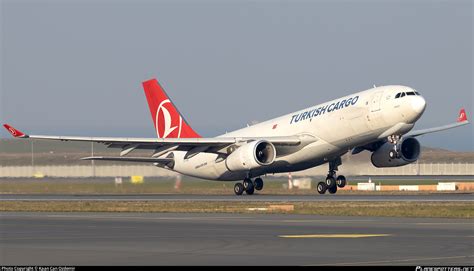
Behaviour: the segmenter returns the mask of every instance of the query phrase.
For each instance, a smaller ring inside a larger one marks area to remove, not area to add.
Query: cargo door
[[[374,93],[370,100],[368,113],[367,116],[367,121],[369,126],[372,130],[376,130],[384,127],[384,121],[381,109],[381,99],[383,94],[383,90],[378,92]]]

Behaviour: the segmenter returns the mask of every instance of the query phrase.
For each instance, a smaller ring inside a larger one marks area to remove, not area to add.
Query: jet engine
[[[231,171],[236,171],[249,170],[264,166],[270,165],[274,162],[276,155],[276,150],[273,144],[267,141],[263,140],[253,141],[239,147],[227,157],[225,161],[227,168]]]
[[[376,167],[396,167],[406,165],[416,161],[419,157],[421,148],[418,140],[414,138],[411,137],[400,140],[397,144],[398,157],[391,158],[390,154],[395,148],[394,144],[389,142],[385,143],[375,151],[372,153],[371,160],[372,164]]]

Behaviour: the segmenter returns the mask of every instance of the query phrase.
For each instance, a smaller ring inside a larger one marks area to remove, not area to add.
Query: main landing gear
[[[236,183],[234,187],[234,193],[237,195],[242,195],[245,190],[246,194],[250,195],[254,194],[255,190],[262,190],[263,188],[263,180],[260,178],[256,178],[253,182],[250,178],[246,178],[242,183]]]
[[[330,162],[329,163],[329,172],[326,178],[325,182],[319,182],[317,186],[317,190],[319,194],[324,194],[327,190],[330,194],[334,194],[337,192],[337,188],[344,188],[347,183],[345,176],[342,175],[336,176],[336,172],[338,168],[339,165],[341,165],[341,159],[339,158],[335,160]]]
[[[335,178],[336,177],[335,172],[330,172],[327,176],[325,182],[319,182],[317,186],[317,190],[319,194],[324,194],[327,190],[330,194],[334,194],[337,192],[337,188],[344,188],[347,183],[346,179],[344,175],[340,175]]]

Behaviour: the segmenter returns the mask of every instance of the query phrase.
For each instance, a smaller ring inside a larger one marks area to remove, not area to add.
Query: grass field
[[[146,201],[118,202],[85,201],[7,201],[0,204],[0,212],[145,212],[218,213],[282,213],[336,216],[378,216],[401,217],[430,217],[453,218],[474,218],[473,204],[465,202],[425,202],[421,203],[413,202],[294,202],[290,203],[254,202],[176,202],[168,201],[164,202]],[[293,210],[286,210],[274,207],[286,207],[291,206]],[[268,210],[255,210],[251,208],[268,208]]]
[[[223,202],[141,201],[124,202],[88,201],[3,201],[0,207],[0,211],[63,212],[160,212],[251,213],[283,213],[352,216],[438,217],[455,218],[472,218],[474,214],[473,204],[469,202],[328,202],[293,202],[289,203],[281,202]],[[69,178],[21,179],[0,179],[0,193],[17,194],[150,194],[171,193],[233,195],[233,188],[234,182],[216,182],[184,177],[179,191],[174,188],[175,178],[147,178],[143,184],[132,184],[129,179],[124,178],[122,185],[115,185],[113,178],[84,178],[73,179]],[[257,192],[261,194],[310,195],[318,196],[314,186],[319,178],[313,178],[313,190],[289,190],[284,188],[288,179],[275,177],[266,179],[264,190]],[[435,184],[436,180],[379,180],[372,178],[374,182],[387,185],[398,184]],[[429,192],[411,192],[391,191],[384,192],[340,191],[337,193],[364,194],[420,194]],[[283,206],[292,206],[293,210],[273,209],[262,211],[254,211],[247,208],[269,208],[270,205]]]
[[[145,178],[145,182],[141,184],[132,184],[129,178],[123,178],[123,183],[120,185],[116,185],[113,178],[53,178],[35,179],[31,178],[21,179],[0,179],[0,193],[17,194],[146,194],[169,193],[198,194],[233,194],[233,190],[234,182],[223,182],[209,181],[188,177],[183,177],[180,189],[174,189],[175,178],[171,177],[153,178]],[[317,182],[324,177],[312,177],[312,190],[300,190],[296,189],[290,190],[286,189],[287,179],[279,177],[266,177],[264,189],[257,193],[266,194],[317,194],[315,188]],[[419,180],[381,180],[376,177],[372,177],[372,181],[377,184],[388,185],[392,185],[411,184],[415,185],[430,184],[437,184],[438,180],[433,179]],[[337,193],[369,193],[371,192],[351,191],[341,191]],[[357,182],[366,182],[367,180],[350,181],[349,184],[357,184]],[[395,191],[398,193],[414,193],[412,192],[401,192]],[[379,192],[376,193],[395,193],[395,192]]]

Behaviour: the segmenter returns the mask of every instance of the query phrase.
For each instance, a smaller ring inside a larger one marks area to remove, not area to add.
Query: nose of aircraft
[[[411,97],[411,105],[413,109],[417,114],[421,114],[425,109],[426,105],[426,103],[425,99],[421,96],[414,96],[416,97]]]

